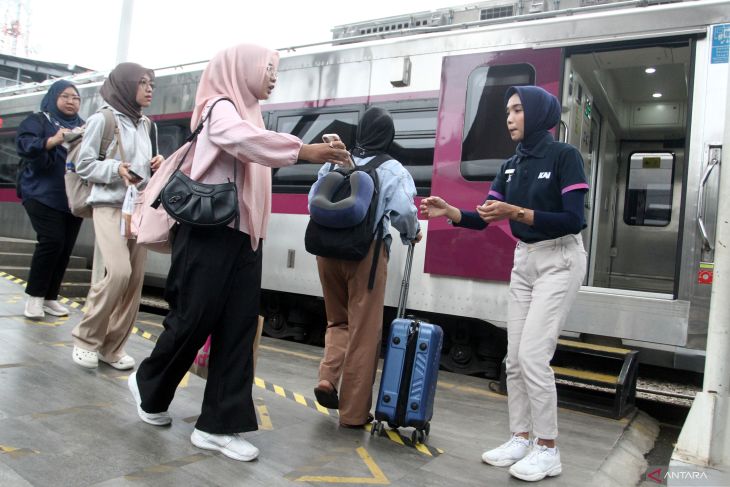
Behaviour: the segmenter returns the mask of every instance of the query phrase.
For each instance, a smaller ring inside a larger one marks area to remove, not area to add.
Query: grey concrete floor
[[[367,431],[340,429],[336,418],[313,408],[313,394],[321,348],[264,338],[260,348],[254,392],[261,428],[245,436],[262,451],[257,461],[243,464],[195,447],[188,441],[199,409],[205,381],[192,374],[184,379],[170,408],[174,420],[171,427],[159,428],[140,422],[126,384],[127,373],[102,365],[97,370],[86,370],[71,362],[71,330],[82,314],[76,309],[69,318],[33,322],[22,317],[24,301],[23,284],[0,278],[0,486],[218,486],[339,485],[454,486],[496,486],[525,484],[509,476],[508,471],[480,463],[481,452],[503,442],[509,435],[506,399],[488,391],[485,380],[441,372],[428,447],[414,448],[406,438],[372,437]],[[542,481],[542,485],[583,486],[589,483],[623,432],[627,423],[560,409],[562,476]],[[126,349],[139,362],[149,354],[154,344],[139,333],[131,336]],[[159,328],[160,317],[142,314],[140,326],[153,333]]]

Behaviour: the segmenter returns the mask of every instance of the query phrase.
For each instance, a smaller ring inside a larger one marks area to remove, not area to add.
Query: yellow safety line
[[[296,402],[302,405],[307,406],[307,404],[306,400],[301,394],[297,393],[293,393],[294,398]]]
[[[414,445],[417,450],[429,456],[432,456],[432,454],[428,449],[423,443],[417,443]]]
[[[281,387],[277,385],[274,385],[274,392],[279,395],[283,397],[286,397],[286,393],[284,389]]]
[[[590,380],[610,384],[617,384],[618,380],[617,376],[582,370],[579,370],[555,366],[551,366],[551,367],[555,373],[567,378],[574,377],[586,380]]]
[[[377,465],[364,447],[359,447],[356,451],[365,464],[373,477],[349,477],[327,476],[303,476],[296,479],[296,481],[303,482],[334,483],[370,484],[379,485],[389,485],[390,482],[381,469]]]
[[[329,416],[330,415],[329,410],[321,405],[317,402],[315,400],[315,405],[318,412],[319,410],[319,412]]]
[[[405,446],[405,444],[399,434],[397,434],[394,430],[388,429],[387,428],[386,432],[391,441],[395,442],[401,445]],[[430,456],[430,451],[429,454]]]
[[[260,427],[264,430],[273,430],[273,425],[270,418],[270,415],[266,406],[264,405],[258,405],[257,408],[259,412],[261,423]]]
[[[257,377],[254,378],[254,383],[257,387],[266,389],[265,388],[265,382],[261,379]]]
[[[593,344],[562,339],[558,339],[558,344],[575,348],[609,352],[613,353],[622,354],[627,354],[632,351],[629,349]]]

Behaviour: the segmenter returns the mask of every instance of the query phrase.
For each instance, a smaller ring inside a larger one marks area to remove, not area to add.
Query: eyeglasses
[[[81,99],[78,95],[62,94],[58,97],[68,101],[69,100],[75,103],[80,103]]]
[[[147,86],[148,87],[152,90],[156,89],[155,88],[155,83],[146,79],[141,79],[138,83],[139,86],[144,86],[146,90]]]
[[[269,64],[266,68],[267,74],[268,74],[270,78],[277,78],[278,76],[278,72],[274,67],[273,65]]]

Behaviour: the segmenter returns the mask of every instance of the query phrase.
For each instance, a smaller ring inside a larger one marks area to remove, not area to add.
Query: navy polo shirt
[[[514,205],[538,211],[553,212],[563,212],[563,193],[578,190],[585,193],[589,187],[585,176],[582,157],[574,146],[556,141],[548,134],[531,151],[529,156],[515,155],[503,164],[493,182],[489,193],[490,199],[496,199]],[[540,230],[521,222],[510,220],[510,227],[513,234],[521,240],[528,243],[557,238],[565,235],[558,230],[546,229]]]

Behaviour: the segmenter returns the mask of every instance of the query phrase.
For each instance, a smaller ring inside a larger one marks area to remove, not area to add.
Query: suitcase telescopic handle
[[[414,243],[411,242],[408,246],[406,261],[400,293],[397,314],[397,318],[403,318],[405,314],[411,271],[414,248]]]

